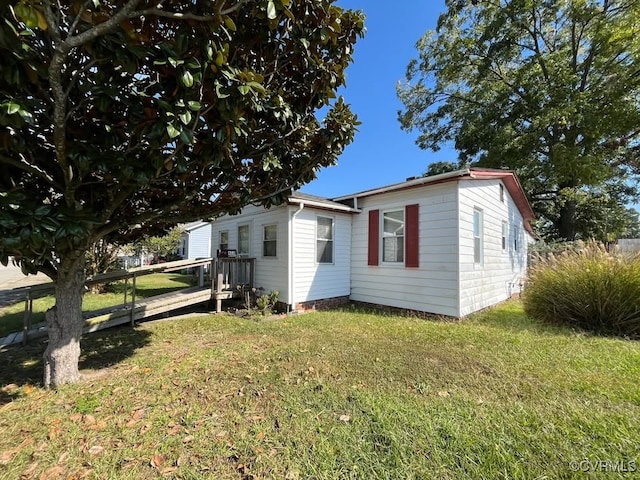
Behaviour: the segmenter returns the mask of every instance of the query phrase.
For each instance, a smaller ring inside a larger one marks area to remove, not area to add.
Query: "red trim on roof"
[[[494,179],[498,179],[502,180],[523,218],[523,222],[528,232],[534,235],[534,231],[530,224],[535,218],[534,214],[521,186],[515,174],[511,171],[491,169],[486,169],[472,168],[470,172],[470,178],[475,179],[483,179],[487,180]]]

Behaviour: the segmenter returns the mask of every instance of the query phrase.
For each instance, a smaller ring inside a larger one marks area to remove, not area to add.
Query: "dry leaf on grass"
[[[88,449],[88,453],[92,455],[97,455],[102,454],[105,450],[105,448],[99,445],[94,445]]]
[[[165,457],[162,455],[157,454],[152,456],[150,462],[151,466],[159,470],[162,468],[165,462]]]
[[[350,421],[350,416],[345,414],[341,415],[340,414],[339,420],[346,423]]]

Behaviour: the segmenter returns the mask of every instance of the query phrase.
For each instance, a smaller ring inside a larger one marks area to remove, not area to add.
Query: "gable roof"
[[[530,205],[518,180],[514,172],[507,170],[477,168],[473,167],[431,176],[414,178],[406,181],[335,198],[333,200],[339,202],[357,198],[361,198],[391,192],[417,188],[425,186],[455,181],[462,179],[483,180],[500,179],[507,189],[523,218],[524,224],[527,231],[533,235],[534,233],[530,223],[535,217]]]

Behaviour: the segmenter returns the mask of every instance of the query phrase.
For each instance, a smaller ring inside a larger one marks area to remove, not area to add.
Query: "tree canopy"
[[[448,10],[439,18],[437,30],[428,32],[418,43],[419,58],[410,63],[407,74],[408,82],[399,86],[398,93],[406,108],[398,114],[404,129],[419,129],[418,144],[423,148],[438,150],[444,142],[453,142],[462,160],[488,167],[512,169],[518,174],[535,211],[555,238],[572,239],[581,232],[577,209],[580,197],[599,192],[604,185],[616,184],[619,194],[627,185],[633,185],[640,170],[640,14],[640,2],[627,0],[502,0],[475,2],[447,0]]]
[[[11,0],[0,3],[0,168],[0,260],[6,264],[11,255],[29,272],[42,271],[56,281],[56,308],[48,319],[50,331],[64,332],[56,341],[50,336],[50,349],[77,341],[85,254],[90,245],[104,238],[114,242],[163,231],[178,223],[234,212],[251,202],[267,205],[281,201],[289,191],[313,179],[318,168],[334,164],[346,145],[352,141],[358,120],[335,91],[345,82],[345,69],[351,61],[354,43],[363,33],[363,14],[338,8],[331,0]],[[45,369],[56,367],[51,350],[45,354]],[[45,383],[64,383],[65,373],[53,380],[45,371]],[[325,118],[319,122],[315,112],[328,106]],[[77,366],[65,376],[72,381],[77,377]]]

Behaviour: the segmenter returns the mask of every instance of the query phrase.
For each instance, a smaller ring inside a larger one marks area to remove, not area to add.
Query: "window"
[[[229,241],[229,232],[226,230],[219,232],[219,249],[222,250],[228,250],[229,246],[228,247]]]
[[[243,225],[238,225],[238,255],[248,256],[250,249],[250,233],[249,224]]]
[[[482,226],[483,218],[482,211],[478,209],[474,209],[473,218],[473,227],[474,249],[474,264],[482,264],[483,258],[483,240],[482,236],[483,232],[483,224]]]
[[[506,221],[502,221],[502,250],[506,250],[507,249],[508,229],[508,225]]]
[[[263,257],[276,257],[277,249],[277,225],[265,225],[263,228]]]
[[[499,190],[500,202],[503,202],[504,204],[504,186],[501,182],[499,185]]]
[[[317,217],[316,240],[317,244],[316,255],[316,259],[317,263],[333,263],[333,249],[334,245],[333,238],[333,219],[326,217]]]
[[[513,229],[514,250],[515,251],[517,252],[519,247],[518,240],[519,234],[519,230],[517,226],[514,226]]]
[[[383,212],[383,233],[382,237],[383,243],[382,247],[383,259],[384,262],[404,262],[404,236],[405,214],[404,210]]]

